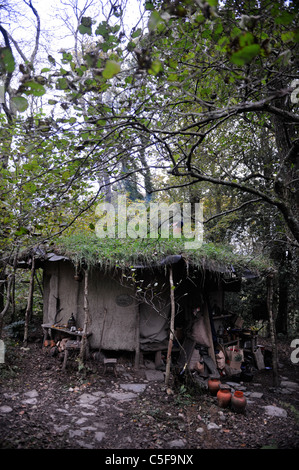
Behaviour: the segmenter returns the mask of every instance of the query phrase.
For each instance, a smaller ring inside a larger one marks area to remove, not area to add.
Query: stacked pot
[[[212,396],[216,396],[217,400],[218,406],[222,408],[226,408],[230,406],[233,411],[237,413],[244,413],[246,407],[247,401],[242,391],[237,390],[232,394],[229,386],[225,385],[221,385],[220,380],[214,377],[211,377],[208,382],[208,388]]]

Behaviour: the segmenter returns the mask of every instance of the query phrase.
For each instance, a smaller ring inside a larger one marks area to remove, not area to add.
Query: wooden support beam
[[[168,385],[170,377],[171,358],[171,354],[173,345],[174,333],[175,309],[175,302],[174,291],[175,287],[173,283],[173,273],[172,266],[170,266],[169,271],[170,296],[171,304],[170,330],[168,347],[167,356],[166,369],[165,380],[165,384]]]
[[[272,357],[273,379],[273,386],[279,386],[278,363],[276,336],[275,323],[273,309],[273,287],[274,273],[272,272],[267,275],[267,303],[269,319],[270,332],[272,351]]]

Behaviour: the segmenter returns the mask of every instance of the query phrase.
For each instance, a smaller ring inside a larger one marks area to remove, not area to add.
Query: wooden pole
[[[135,363],[134,365],[137,370],[139,369],[140,359],[140,318],[139,305],[137,305],[136,308],[136,326],[135,335],[136,333],[135,342]]]
[[[175,308],[175,304],[174,291],[175,288],[173,282],[173,273],[172,266],[170,266],[169,273],[170,292],[171,306],[170,330],[167,355],[166,370],[165,380],[165,384],[168,385],[170,377],[171,358],[171,354],[173,345],[174,333]]]
[[[80,360],[83,362],[86,357],[87,347],[87,330],[89,318],[89,309],[88,296],[89,280],[88,273],[88,269],[84,269],[84,301],[83,305],[84,313],[84,321],[82,338],[80,352]]]
[[[11,321],[14,322],[15,320],[15,301],[16,279],[16,275],[18,256],[19,248],[17,245],[17,249],[14,257],[13,270],[13,274],[11,292]]]
[[[272,357],[273,379],[273,386],[279,386],[278,363],[277,351],[276,336],[275,324],[273,310],[273,282],[274,274],[270,273],[267,277],[267,301],[269,320],[270,332],[272,351]]]
[[[27,304],[25,316],[24,337],[23,341],[25,345],[27,345],[28,337],[28,333],[29,321],[32,315],[33,298],[34,288],[35,267],[35,259],[33,254],[32,257],[31,275],[30,279],[29,290]]]
[[[104,334],[105,325],[107,313],[107,309],[105,306],[104,311],[104,316],[102,326],[100,342],[99,348],[99,352],[101,351],[102,347],[103,334]]]

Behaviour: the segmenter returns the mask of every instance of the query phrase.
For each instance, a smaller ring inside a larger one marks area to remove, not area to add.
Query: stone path
[[[128,401],[136,400],[141,393],[145,391],[147,385],[135,383],[124,383],[119,385],[118,389],[114,391],[106,393],[100,390],[90,393],[79,394],[75,401],[75,404],[65,403],[62,407],[54,402],[50,403],[47,408],[49,419],[49,424],[53,432],[57,437],[68,432],[69,440],[73,442],[75,448],[80,447],[90,449],[94,448],[106,438],[106,430],[109,425],[109,410],[117,412],[121,415],[123,410],[122,405]],[[11,405],[0,405],[0,414],[6,414],[14,411],[14,403],[17,408],[30,406],[32,412],[36,411],[38,414],[39,404],[39,394],[37,390],[30,390],[22,394],[16,393],[7,393],[3,395]],[[70,393],[77,395],[76,391],[70,389]]]
[[[67,448],[97,449],[102,448],[114,448],[116,441],[118,448],[126,448],[134,446],[128,430],[128,422],[126,416],[129,407],[136,401],[136,411],[140,412],[140,402],[139,398],[151,400],[152,387],[160,387],[164,382],[164,375],[161,371],[146,369],[142,377],[136,379],[141,381],[136,383],[131,375],[125,372],[108,387],[106,379],[99,379],[97,388],[67,387],[61,390],[61,394],[57,393],[59,385],[37,379],[33,389],[16,392],[6,392],[1,396],[0,407],[0,417],[7,417],[8,422],[13,423],[13,429],[17,430],[18,424],[14,420],[24,416],[24,422],[28,424],[29,433],[32,426],[36,426],[36,438],[42,441],[44,428],[39,431],[43,423],[47,422],[47,429],[50,441],[67,443]],[[243,384],[227,381],[226,384],[230,386],[232,392],[236,389],[243,391],[247,399],[248,410],[259,409],[266,418],[272,420],[288,417],[286,409],[263,402],[263,391],[258,383]],[[206,419],[199,417],[199,426],[194,430],[199,437],[208,431],[215,436],[228,426],[228,418],[222,410],[218,411]],[[298,394],[299,384],[283,376],[280,387],[273,389],[276,397],[290,394],[294,395]],[[176,439],[172,438],[167,441],[167,448],[185,448],[187,440],[183,437]],[[178,413],[178,420],[186,419]]]

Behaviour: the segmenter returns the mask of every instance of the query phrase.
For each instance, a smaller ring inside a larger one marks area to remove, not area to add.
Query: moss
[[[147,239],[143,238],[133,239],[128,238],[124,239],[114,238],[98,238],[94,233],[86,232],[78,232],[71,235],[61,237],[56,240],[54,251],[70,258],[74,264],[83,263],[90,267],[99,265],[106,270],[112,269],[118,267],[123,269],[138,265],[153,266],[158,265],[167,255],[182,255],[187,262],[201,268],[207,268],[211,270],[219,271],[233,265],[235,269],[243,269],[247,268],[259,272],[263,272],[271,267],[269,261],[264,259],[252,259],[234,253],[232,247],[212,244],[203,244],[201,248],[187,251],[184,247],[185,239]]]

